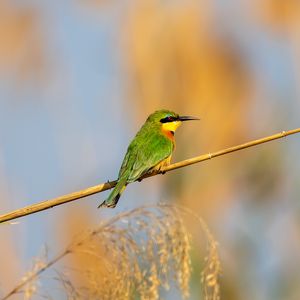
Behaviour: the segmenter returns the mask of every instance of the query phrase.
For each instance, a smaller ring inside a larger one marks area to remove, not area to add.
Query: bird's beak
[[[197,117],[189,116],[179,116],[178,120],[179,119],[180,121],[184,121],[197,120],[201,120]]]

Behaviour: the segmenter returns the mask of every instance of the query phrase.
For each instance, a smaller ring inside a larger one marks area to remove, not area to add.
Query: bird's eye
[[[174,121],[174,118],[172,116],[168,116],[160,120],[161,123],[165,123]]]

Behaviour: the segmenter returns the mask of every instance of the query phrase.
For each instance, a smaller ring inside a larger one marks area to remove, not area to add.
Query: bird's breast
[[[164,135],[165,136],[174,143],[175,141],[174,135],[174,131],[166,130],[162,130],[162,131]]]

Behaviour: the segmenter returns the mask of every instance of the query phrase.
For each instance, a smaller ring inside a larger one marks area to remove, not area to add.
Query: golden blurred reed
[[[160,298],[161,289],[170,290],[170,284],[177,286],[185,300],[189,298],[189,283],[191,275],[190,245],[190,236],[185,227],[182,218],[183,214],[187,214],[191,217],[195,217],[207,240],[208,250],[205,267],[201,277],[204,289],[204,300],[219,300],[219,285],[220,263],[217,251],[217,244],[205,223],[190,211],[180,207],[163,204],[159,206],[141,207],[115,216],[91,231],[80,234],[75,239],[64,251],[52,259],[42,258],[35,259],[32,269],[25,275],[20,283],[1,299],[5,300],[18,293],[23,293],[25,299],[30,299],[36,295],[51,298],[51,295],[40,289],[40,281],[44,272],[54,267],[63,259],[70,257],[84,256],[86,260],[85,268],[79,269],[70,268],[62,271],[55,270],[56,274],[53,278],[62,286],[68,299],[107,299],[122,300],[138,298],[142,300],[151,299],[155,300]]]
[[[122,37],[125,57],[124,68],[128,74],[129,98],[133,101],[129,104],[138,117],[138,122],[142,123],[145,116],[154,110],[160,108],[172,109],[181,114],[190,114],[200,116],[201,122],[196,125],[186,126],[177,135],[177,147],[173,160],[186,158],[202,151],[209,152],[240,142],[245,135],[247,127],[245,113],[248,109],[252,83],[250,75],[245,65],[241,54],[228,37],[222,36],[220,29],[216,26],[216,22],[212,5],[209,1],[197,1],[189,0],[184,2],[160,1],[145,0],[137,2],[129,11]],[[202,216],[215,213],[217,209],[222,209],[218,200],[221,194],[224,199],[228,199],[227,195],[234,189],[228,173],[224,182],[224,170],[228,170],[229,160],[222,160],[217,164],[210,164],[209,169],[204,171],[207,176],[199,176],[199,169],[189,169],[188,186],[185,186],[184,172],[181,172],[182,176],[178,176],[176,184],[168,176],[166,190],[171,191],[170,198],[177,198],[188,206],[200,211]],[[193,201],[195,194],[200,199],[210,199],[210,201]],[[219,189],[214,189],[215,181],[219,181]],[[201,180],[201,189],[199,189],[199,180]],[[226,206],[226,200],[221,204]]]
[[[31,76],[41,79],[40,77],[44,72],[45,63],[44,42],[42,38],[42,32],[41,25],[39,21],[40,16],[35,9],[23,6],[17,7],[9,1],[0,1],[0,69],[2,74],[10,74],[12,71],[14,76],[13,78],[18,83],[26,79]]]

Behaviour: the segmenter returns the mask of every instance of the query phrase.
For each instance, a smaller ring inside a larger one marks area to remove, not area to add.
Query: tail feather
[[[117,204],[121,195],[125,189],[127,184],[127,179],[125,178],[121,179],[120,179],[113,190],[110,194],[108,198],[99,205],[98,208],[103,207],[105,207],[114,208]]]

